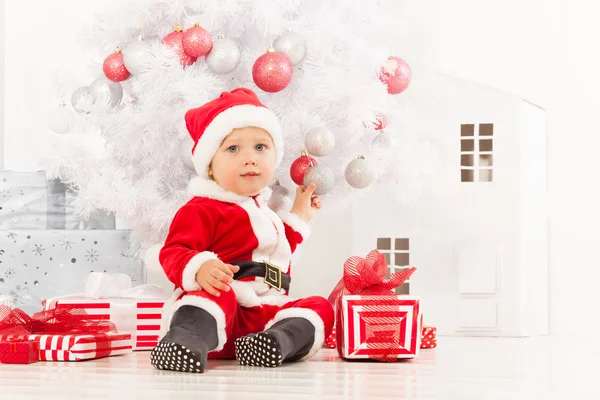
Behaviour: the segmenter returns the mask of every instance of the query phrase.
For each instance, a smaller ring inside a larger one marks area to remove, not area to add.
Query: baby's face
[[[210,171],[214,180],[225,189],[240,195],[252,196],[257,194],[273,181],[276,154],[271,136],[264,129],[253,127],[236,128],[227,136],[217,151],[212,160]]]

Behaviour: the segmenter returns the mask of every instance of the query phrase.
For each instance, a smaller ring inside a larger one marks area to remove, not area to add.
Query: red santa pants
[[[183,292],[172,306],[171,315],[180,307],[186,305],[196,306],[203,309],[212,315],[217,322],[218,336],[218,347],[208,354],[208,359],[235,359],[235,340],[246,335],[260,332],[267,329],[275,323],[287,318],[300,317],[307,319],[315,328],[315,341],[310,351],[303,359],[313,356],[322,346],[326,337],[330,335],[334,322],[334,312],[328,301],[324,297],[315,296],[294,300],[286,296],[278,296],[277,304],[263,304],[247,307],[239,304],[233,289],[227,292],[222,291],[219,297],[211,295],[205,291]],[[167,330],[170,319],[170,315],[166,322]],[[291,300],[283,305],[280,304],[287,299]]]

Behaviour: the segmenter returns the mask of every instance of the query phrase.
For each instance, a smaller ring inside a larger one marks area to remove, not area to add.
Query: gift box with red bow
[[[20,309],[13,309],[7,306],[0,306],[0,341],[4,342],[3,349],[8,349],[8,353],[29,353],[37,347],[39,360],[46,361],[80,361],[130,353],[132,350],[130,334],[118,332],[113,324],[108,321],[97,321],[86,318],[85,311],[79,309],[43,311],[30,316]],[[29,342],[34,342],[33,347],[27,348]],[[3,359],[11,359],[5,355]]]
[[[0,341],[0,363],[7,364],[28,364],[36,362],[39,360],[39,344],[33,341],[17,339],[12,340]]]
[[[422,314],[420,298],[415,296],[397,295],[393,290],[405,282],[417,268],[412,268],[391,274],[389,278],[385,279],[388,267],[382,254],[374,250],[365,258],[355,256],[351,257],[345,262],[343,276],[328,298],[336,311],[336,347],[340,356],[345,359],[369,359],[381,361],[395,361],[399,359],[413,358],[417,357],[421,346],[421,336]],[[331,345],[334,340],[329,340]]]
[[[65,296],[43,300],[44,310],[60,309],[58,310],[83,309],[86,313],[86,318],[99,321],[110,321],[114,323],[119,332],[126,332],[132,335],[133,350],[152,350],[158,343],[160,329],[162,308],[168,297],[163,289],[155,285],[143,285],[132,287],[130,276],[122,274],[110,274],[94,272],[89,274],[84,293]]]

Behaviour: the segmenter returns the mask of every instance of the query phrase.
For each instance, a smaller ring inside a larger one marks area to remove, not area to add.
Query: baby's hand
[[[239,272],[239,266],[226,264],[219,260],[210,260],[203,263],[196,274],[196,280],[202,289],[215,296],[220,296],[219,290],[226,291],[230,291],[230,287],[227,283],[232,283],[234,273]]]
[[[305,221],[308,222],[313,218],[317,210],[319,210],[321,206],[320,201],[318,196],[313,195],[316,188],[316,184],[312,183],[307,187],[299,186],[296,191],[296,197],[291,210],[292,213],[298,216]]]

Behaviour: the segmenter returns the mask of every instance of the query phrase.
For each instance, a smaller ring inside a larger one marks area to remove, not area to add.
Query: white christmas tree
[[[58,133],[43,163],[50,174],[74,185],[79,190],[78,209],[84,214],[98,208],[113,211],[133,232],[138,246],[145,248],[164,239],[175,211],[187,201],[186,186],[195,173],[190,160],[192,144],[185,127],[184,114],[188,109],[200,106],[225,91],[238,87],[250,87],[281,120],[286,147],[284,160],[276,175],[281,184],[274,192],[273,207],[286,206],[282,187],[292,192],[302,176],[293,181],[289,169],[302,173],[294,163],[306,150],[315,162],[307,173],[316,180],[325,212],[342,209],[359,196],[365,196],[376,185],[383,185],[398,199],[414,199],[420,190],[425,175],[434,169],[435,155],[415,129],[416,115],[404,98],[412,73],[401,54],[390,54],[389,41],[410,40],[401,30],[397,0],[320,1],[316,0],[137,0],[105,12],[83,37],[86,48],[96,50],[99,62],[91,64],[96,81],[78,83],[79,88],[66,86],[68,95],[62,106],[53,111],[50,120],[51,129]]]

